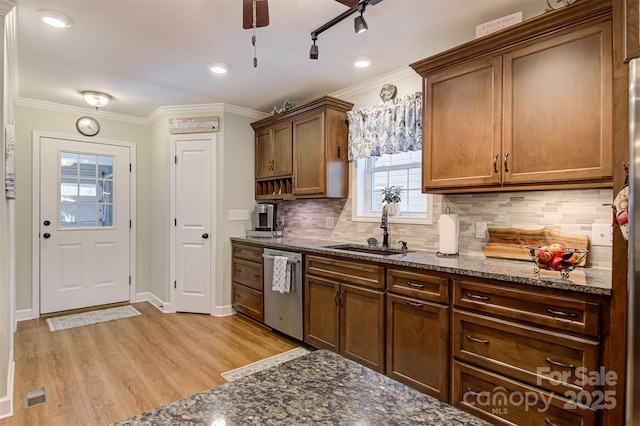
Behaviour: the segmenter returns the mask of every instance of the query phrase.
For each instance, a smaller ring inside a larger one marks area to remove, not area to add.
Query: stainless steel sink
[[[402,249],[394,248],[388,248],[376,246],[372,246],[353,244],[343,244],[339,245],[335,245],[325,246],[323,248],[348,251],[381,255],[388,255],[403,254]],[[406,251],[411,253],[411,250]]]

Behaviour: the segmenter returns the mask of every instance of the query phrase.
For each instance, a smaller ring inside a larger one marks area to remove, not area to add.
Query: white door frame
[[[129,296],[130,303],[136,300],[136,184],[136,164],[136,144],[130,142],[77,136],[73,135],[38,131],[33,131],[32,138],[32,318],[40,318],[40,194],[40,139],[45,138],[50,138],[68,140],[87,143],[95,143],[127,147],[130,151],[130,162],[132,166],[130,177],[130,212],[131,228],[129,234],[129,243],[130,249],[129,266],[131,281]]]
[[[176,251],[176,228],[173,221],[176,217],[176,167],[175,160],[177,152],[176,145],[178,140],[187,140],[191,139],[196,140],[209,139],[212,145],[211,156],[212,177],[211,194],[211,241],[210,270],[211,276],[211,291],[210,316],[215,312],[215,299],[216,289],[214,285],[216,278],[216,249],[218,236],[216,216],[217,202],[216,196],[217,184],[217,135],[214,133],[195,133],[171,136],[170,151],[170,219],[170,246],[169,275],[170,301],[168,312],[176,313],[175,306],[175,293],[174,282],[176,279],[175,273]]]

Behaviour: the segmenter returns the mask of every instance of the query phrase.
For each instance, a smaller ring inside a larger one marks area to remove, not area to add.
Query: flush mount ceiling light
[[[83,95],[85,101],[90,105],[96,108],[96,110],[107,105],[112,98],[111,96],[105,93],[92,91],[84,91],[80,93]]]
[[[210,62],[208,66],[210,71],[217,74],[226,74],[231,68],[231,66],[225,63],[221,62]]]
[[[362,0],[360,3],[334,18],[315,30],[311,32],[311,36],[313,43],[310,50],[310,59],[318,60],[318,47],[316,43],[318,35],[334,26],[355,13],[360,12],[360,16],[356,17],[354,21],[355,33],[362,33],[368,29],[368,25],[364,19],[363,14],[367,5],[375,5],[381,2],[383,0]]]
[[[369,56],[365,56],[361,55],[362,56],[356,56],[350,59],[353,66],[360,68],[364,68],[368,67],[371,63],[371,59]]]
[[[48,25],[57,28],[68,28],[72,26],[72,21],[70,17],[63,13],[58,11],[45,9],[41,9],[37,11],[38,15],[43,22]]]

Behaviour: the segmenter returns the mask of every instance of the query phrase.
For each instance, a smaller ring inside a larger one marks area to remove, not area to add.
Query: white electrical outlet
[[[592,226],[592,231],[591,244],[594,246],[612,246],[613,234],[613,226],[609,224],[594,223]]]
[[[326,217],[325,220],[325,228],[328,229],[333,229],[335,225],[334,218],[335,217]]]
[[[247,210],[229,210],[228,215],[228,220],[233,221],[238,221],[249,220],[249,211]]]
[[[487,229],[487,223],[485,222],[476,222],[475,225],[475,238],[480,239],[484,239],[486,235]]]

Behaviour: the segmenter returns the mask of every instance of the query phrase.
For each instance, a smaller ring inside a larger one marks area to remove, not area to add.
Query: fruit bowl
[[[548,246],[527,246],[528,253],[535,264],[534,271],[535,276],[538,277],[540,269],[555,270],[560,271],[562,278],[568,279],[569,274],[575,267],[581,263],[589,251],[585,249],[567,248],[560,244],[552,244]]]

